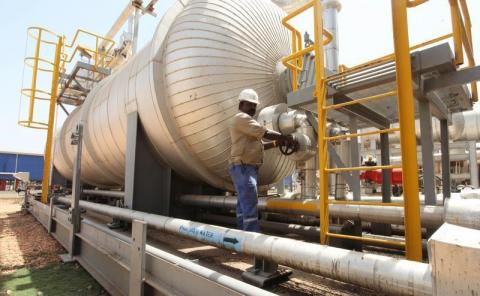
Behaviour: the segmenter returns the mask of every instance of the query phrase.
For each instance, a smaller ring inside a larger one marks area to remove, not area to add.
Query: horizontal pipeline
[[[125,195],[126,194],[122,191],[104,190],[88,190],[86,189],[81,192],[88,195],[102,196],[107,197],[109,197],[123,199]]]
[[[145,221],[149,227],[165,232],[185,237],[208,244],[267,259],[286,266],[347,282],[392,295],[432,295],[432,276],[429,264],[358,252],[284,238],[232,229],[195,222],[187,220],[146,213],[123,208],[115,207],[84,201],[80,201],[80,206],[88,211],[92,211],[125,221],[140,220]],[[67,204],[71,204],[71,198],[59,197],[58,201]]]
[[[445,199],[445,206],[432,206],[424,205],[420,207],[422,226],[430,228],[438,227],[445,222],[471,228],[480,229],[480,199]],[[330,204],[329,211],[331,216],[347,219],[359,219],[363,221],[401,225],[404,224],[404,211],[403,207],[386,207],[374,205],[356,205]],[[280,213],[319,216],[319,200],[311,199],[291,199],[271,197],[266,198],[259,198],[258,203],[258,207],[259,211],[266,211]],[[237,200],[235,196],[182,195],[178,198],[182,204],[196,207],[226,209],[235,209]]]
[[[243,282],[225,275],[217,272],[195,263],[190,260],[179,257],[147,244],[146,247],[146,253],[156,256],[199,276],[205,278],[218,284],[229,288],[243,295],[247,295],[274,296],[275,294]],[[129,244],[132,244],[132,239],[125,235],[114,231],[105,226],[104,226],[88,219],[82,219],[82,223],[85,223]],[[168,295],[170,291],[161,291]]]

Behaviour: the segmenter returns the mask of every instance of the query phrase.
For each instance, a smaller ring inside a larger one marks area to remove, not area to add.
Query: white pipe
[[[200,265],[189,260],[179,257],[147,244],[145,249],[147,253],[160,258],[208,280],[217,283],[222,286],[227,287],[234,291],[241,293],[243,295],[255,295],[270,296],[277,295],[248,284]],[[85,223],[129,244],[132,244],[132,239],[125,235],[111,230],[88,219],[82,219],[82,223]],[[171,291],[163,291],[167,293]]]
[[[479,178],[477,161],[476,148],[476,141],[469,141],[468,144],[469,161],[470,179],[470,183],[474,188],[478,188],[479,186]]]
[[[469,111],[461,112],[452,114],[452,123],[449,127],[449,138],[453,141],[480,141],[480,110]],[[432,118],[432,134],[435,142],[440,142],[440,123],[437,118]],[[399,133],[393,133],[389,135],[390,143],[399,143]],[[416,127],[416,135],[418,139],[421,139],[421,130],[418,118],[415,123]],[[368,136],[362,138],[379,141],[378,137]],[[398,123],[391,126],[394,127],[398,127]]]
[[[445,206],[421,206],[420,210],[422,226],[432,228],[440,226],[445,222],[475,229],[480,229],[480,199],[455,199],[445,199]],[[404,211],[403,207],[393,207],[366,205],[355,205],[331,204],[329,207],[329,212],[332,217],[337,217],[347,219],[358,219],[363,221],[401,225],[404,224]],[[260,198],[258,202],[258,211],[265,211],[290,214],[319,215],[319,200],[308,199],[296,200],[281,198]],[[236,209],[236,197],[213,196],[183,195],[178,200],[185,205],[209,208]]]
[[[326,68],[333,73],[337,73],[339,68],[339,52],[338,29],[338,20],[337,22],[338,13],[341,9],[341,5],[339,0],[323,0],[323,5],[324,11],[323,15],[324,23],[325,30],[329,32],[333,37],[331,42],[325,45],[325,54]]]
[[[347,282],[392,295],[432,295],[432,272],[429,264],[358,252],[284,238],[256,233],[237,230],[180,219],[168,217],[83,201],[80,201],[80,206],[85,209],[126,221],[138,220],[145,221],[149,226],[158,230],[246,254],[267,259],[286,266]],[[70,204],[70,198],[61,197],[57,199],[63,203]]]

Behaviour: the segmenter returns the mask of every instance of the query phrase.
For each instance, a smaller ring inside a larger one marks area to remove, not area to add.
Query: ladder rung
[[[391,128],[389,129],[378,130],[362,133],[357,133],[341,135],[337,136],[327,137],[323,138],[327,141],[329,141],[340,140],[348,138],[360,137],[370,135],[381,134],[385,133],[398,132],[400,131],[400,128]]]
[[[364,237],[339,234],[327,232],[326,235],[330,237],[355,240],[359,241],[377,243],[386,245],[399,246],[404,247],[406,242],[402,241],[398,241],[385,239],[376,239]]]
[[[335,168],[327,168],[326,167],[325,172],[330,173],[344,172],[353,171],[365,171],[389,169],[402,168],[401,165],[384,165],[382,166],[365,166],[355,167]]]
[[[394,203],[374,202],[362,201],[342,200],[329,200],[328,203],[331,204],[335,204],[354,205],[360,205],[375,206],[379,206],[398,207],[404,207],[404,204],[402,203]]]
[[[395,91],[391,91],[389,92],[375,95],[359,99],[357,99],[347,102],[331,105],[323,107],[325,109],[323,110],[337,109],[342,108],[346,106],[363,103],[368,102],[374,100],[381,99],[387,97],[394,96],[398,93]]]

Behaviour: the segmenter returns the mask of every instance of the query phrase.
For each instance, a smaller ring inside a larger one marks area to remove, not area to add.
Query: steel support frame
[[[126,148],[125,171],[125,190],[124,201],[126,206],[131,209],[155,213],[165,215],[171,215],[172,207],[171,199],[172,189],[173,171],[168,167],[159,162],[153,154],[144,130],[139,119],[137,110],[127,114],[127,135]],[[158,198],[159,195],[164,198]]]
[[[408,260],[422,261],[422,246],[421,235],[420,212],[417,159],[415,125],[415,118],[410,50],[408,32],[407,1],[391,0],[393,29],[396,69],[397,92],[398,96],[397,102],[399,115],[401,148],[403,175],[404,198],[405,210],[405,228],[406,256]]]
[[[441,120],[440,121],[441,145],[441,156],[442,156],[441,160],[442,182],[442,186],[443,204],[446,198],[450,198],[451,194],[451,180],[450,163],[449,138],[448,121],[445,119]]]
[[[72,189],[72,203],[69,210],[69,219],[71,223],[68,248],[68,255],[63,256],[64,261],[73,261],[75,257],[80,251],[80,247],[76,235],[80,232],[81,216],[81,210],[79,204],[82,192],[81,171],[81,166],[83,142],[83,123],[79,123],[76,128],[75,132],[72,136],[72,145],[76,145],[76,151],[73,168]],[[53,207],[55,203],[51,202],[51,207]]]
[[[392,193],[391,183],[391,179],[392,169],[386,169],[382,171],[382,203],[392,203],[391,197]],[[390,156],[389,133],[384,133],[380,135],[380,141],[381,161],[381,165],[390,165]],[[381,223],[371,223],[371,232],[374,234],[378,234],[388,236],[392,235],[392,228],[391,224]]]
[[[419,107],[421,137],[420,141],[421,145],[423,180],[423,192],[425,196],[425,205],[436,205],[436,187],[434,167],[434,157],[433,153],[434,147],[432,129],[432,118],[431,105],[429,100],[425,98],[418,99]]]
[[[47,203],[50,190],[51,173],[53,165],[52,160],[53,140],[55,124],[55,118],[58,87],[60,68],[60,62],[63,45],[63,38],[59,36],[55,49],[55,53],[52,74],[50,97],[48,119],[47,134],[46,138],[45,155],[43,173],[41,201],[45,204]],[[41,41],[41,38],[39,34],[36,53],[36,57],[38,58],[39,50],[39,45]],[[35,69],[35,74],[32,79],[34,79],[36,84],[37,75],[36,74],[37,69]],[[35,61],[37,67],[38,60]]]

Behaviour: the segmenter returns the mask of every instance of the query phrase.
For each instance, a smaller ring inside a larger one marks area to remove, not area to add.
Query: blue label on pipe
[[[232,234],[226,234],[225,237],[223,232],[217,232],[203,229],[203,227],[190,227],[181,225],[179,229],[179,233],[185,236],[198,240],[210,243],[217,245],[222,245],[229,249],[233,249],[237,251],[241,251],[242,243],[243,243],[243,239],[236,236]]]
[[[182,225],[179,229],[179,233],[192,238],[203,241],[219,245],[221,245],[223,240],[222,233],[215,232],[207,230],[197,227],[186,227]]]

